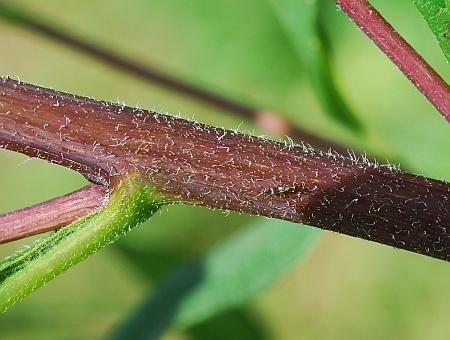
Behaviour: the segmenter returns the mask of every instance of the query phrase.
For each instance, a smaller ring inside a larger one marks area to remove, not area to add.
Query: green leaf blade
[[[335,80],[333,76],[323,35],[318,18],[319,10],[318,0],[269,0],[280,23],[289,39],[306,71],[312,86],[316,94],[326,113],[336,120],[356,133],[361,133],[366,130],[358,117],[352,110],[337,87]]]
[[[450,61],[450,2],[447,0],[413,0],[415,5],[426,21],[438,42],[448,63]]]
[[[114,339],[129,337],[136,339],[157,338],[172,324],[182,328],[186,328],[197,324],[222,312],[238,306],[246,302],[264,289],[294,263],[308,254],[321,232],[317,229],[312,229],[296,224],[278,220],[268,220],[263,223],[255,223],[209,252],[201,259],[183,267],[174,272],[165,279],[157,290],[125,324],[112,335]]]
[[[282,221],[267,221],[262,225],[254,225],[236,237],[231,239],[213,252],[205,259],[204,266],[206,279],[192,291],[189,297],[185,299],[179,309],[176,324],[186,327],[206,319],[220,311],[239,305],[247,301],[265,288],[301,257],[307,255],[320,231],[296,224]]]

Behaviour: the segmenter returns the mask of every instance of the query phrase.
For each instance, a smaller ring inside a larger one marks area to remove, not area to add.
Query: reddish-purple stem
[[[406,76],[426,97],[445,118],[450,122],[450,89],[448,85],[426,62],[395,30],[367,0],[335,0],[338,5],[370,38],[391,60]]]
[[[63,196],[29,207],[5,214],[0,215],[0,244],[25,237],[41,233],[64,226],[85,215],[101,207],[107,198],[108,191],[106,187],[94,184],[92,184],[81,189]]]
[[[306,147],[288,145],[148,111],[93,100],[21,83],[5,78],[0,83],[0,146],[54,162],[79,171],[93,181],[113,187],[127,174],[138,175],[144,182],[176,201],[273,217],[306,224],[386,244],[450,261],[450,184],[374,165],[362,160],[350,159],[331,154],[318,153]]]

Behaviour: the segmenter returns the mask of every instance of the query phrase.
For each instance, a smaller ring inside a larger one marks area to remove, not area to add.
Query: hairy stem
[[[114,186],[118,179],[130,173],[138,174],[145,183],[175,201],[268,216],[302,223],[390,245],[450,261],[450,241],[448,230],[450,223],[450,184],[398,171],[390,167],[371,164],[366,160],[316,152],[306,147],[278,143],[149,111],[140,110],[58,92],[4,78],[0,82],[0,146],[54,162],[79,171],[92,180]]]
[[[38,234],[64,226],[88,214],[101,207],[106,200],[108,193],[107,187],[92,184],[81,189],[63,196],[29,207],[12,212],[0,215],[0,244],[25,237]]]
[[[445,118],[450,122],[450,89],[448,85],[426,62],[395,30],[380,14],[367,0],[335,0],[338,5],[369,37],[391,60],[405,75],[426,97]]]

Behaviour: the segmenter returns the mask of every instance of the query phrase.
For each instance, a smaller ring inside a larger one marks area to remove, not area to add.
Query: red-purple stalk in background
[[[450,122],[450,89],[448,85],[426,62],[395,30],[367,0],[336,0],[337,4],[370,38],[391,60],[406,76],[426,97],[445,118]]]

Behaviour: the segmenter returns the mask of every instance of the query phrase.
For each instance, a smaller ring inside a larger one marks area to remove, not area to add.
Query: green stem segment
[[[0,262],[0,313],[4,312],[13,305],[35,290],[106,245],[112,243],[120,236],[147,219],[157,211],[159,207],[169,202],[151,188],[135,177],[128,177],[122,179],[115,190],[111,194],[108,204],[103,209],[83,218],[39,241],[32,247],[5,259]]]

